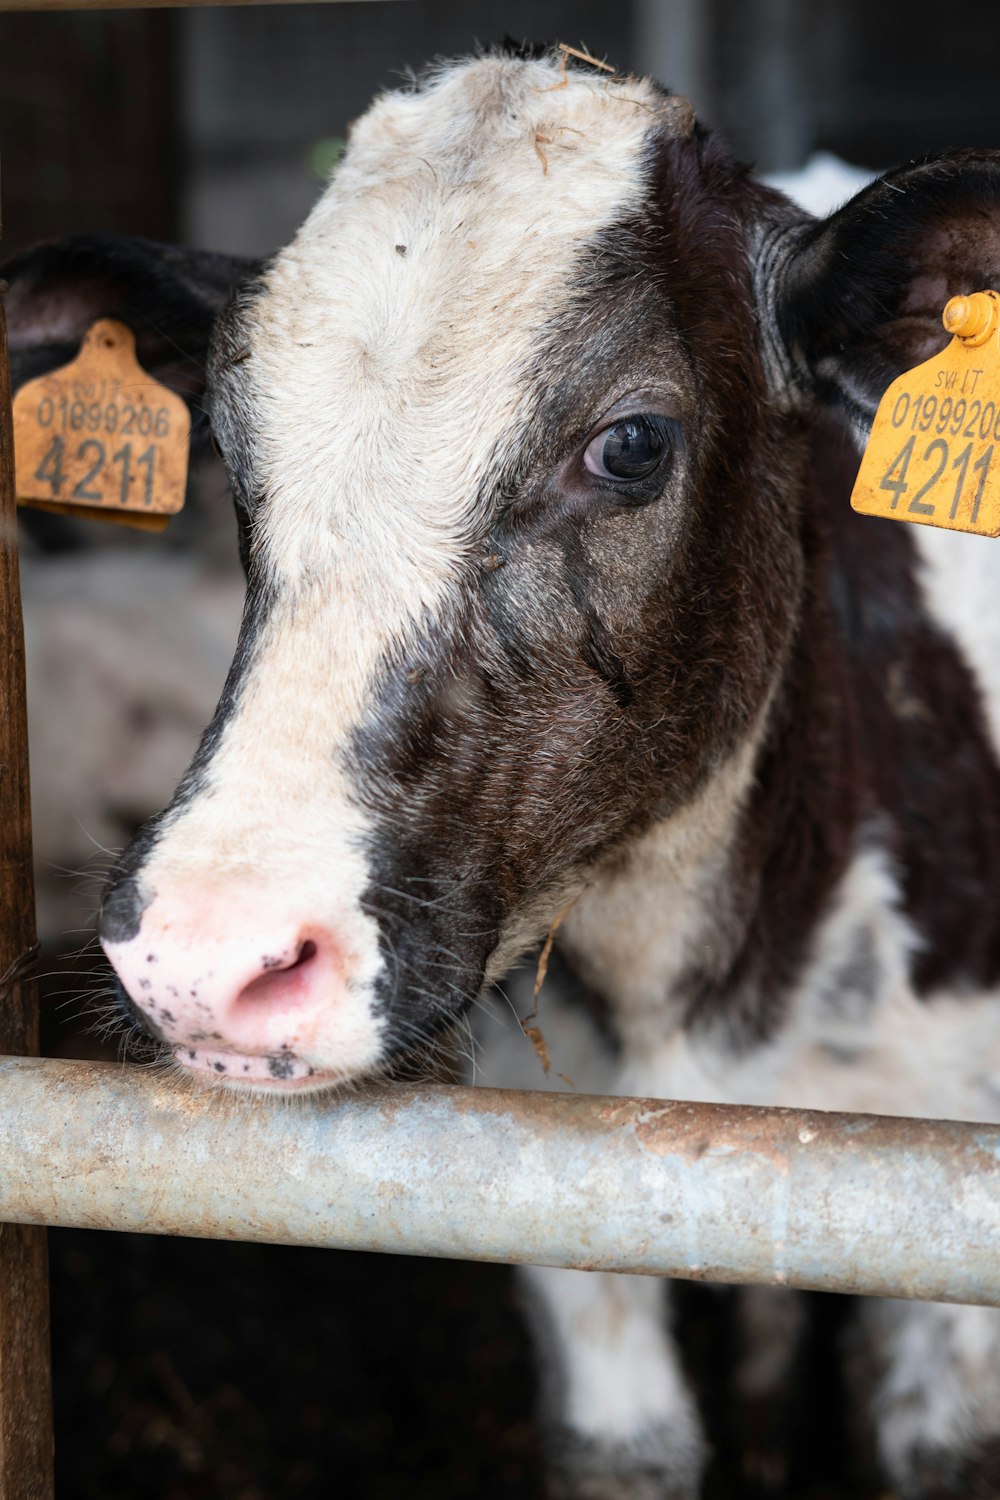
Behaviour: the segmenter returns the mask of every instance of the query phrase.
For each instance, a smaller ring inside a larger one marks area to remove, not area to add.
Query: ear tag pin
[[[942,353],[904,373],[889,386],[879,404],[852,496],[852,508],[865,514],[996,537],[1000,534],[1000,296],[991,290],[951,298],[943,312],[944,329],[954,336]]]
[[[21,387],[13,403],[16,489],[18,503],[61,513],[104,519],[152,530],[161,530],[184,503],[191,421],[184,400],[145,372],[137,361],[133,331],[120,322],[104,318],[91,326],[72,362]]]

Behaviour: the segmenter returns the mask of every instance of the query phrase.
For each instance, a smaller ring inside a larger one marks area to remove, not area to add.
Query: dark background
[[[349,120],[362,111],[373,93],[436,56],[456,54],[503,36],[581,43],[622,69],[650,72],[692,98],[705,119],[727,131],[741,153],[766,172],[800,167],[815,149],[828,149],[855,163],[876,168],[948,146],[995,143],[998,111],[995,59],[989,47],[996,11],[988,2],[942,5],[936,0],[874,5],[865,0],[579,0],[362,0],[358,3],[186,11],[0,16],[0,138],[7,251],[48,234],[87,228],[117,229],[236,251],[267,253],[290,236],[312,201]]]
[[[869,0],[537,0],[382,0],[329,6],[90,14],[0,15],[0,130],[5,254],[42,237],[78,229],[116,229],[228,250],[267,253],[290,236],[317,194],[350,121],[378,90],[430,59],[508,35],[583,44],[621,69],[652,72],[684,93],[764,171],[795,170],[819,149],[872,168],[952,146],[999,143],[993,4],[872,5]],[[59,1500],[281,1500],[286,1497],[525,1497],[541,1495],[532,1367],[509,1273],[500,1268],[62,1231],[51,1234]],[[837,1355],[847,1304],[816,1297],[791,1402],[773,1431],[742,1431],[727,1384],[733,1356],[733,1298],[696,1289],[680,1294],[681,1333],[717,1453],[709,1480],[713,1500],[774,1494],[829,1500],[874,1496],[870,1479],[852,1469]],[[103,1055],[81,1020],[90,978],[53,971],[46,984],[45,1051],[65,1056]],[[236,567],[228,529],[211,543]],[[70,945],[46,933],[50,963]],[[42,538],[45,558],[62,547],[61,534]],[[42,703],[45,683],[28,684]]]

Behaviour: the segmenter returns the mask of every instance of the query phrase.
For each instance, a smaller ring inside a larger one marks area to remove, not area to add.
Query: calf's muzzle
[[[102,943],[141,1026],[167,1044],[186,1069],[221,1080],[286,1089],[320,1087],[367,1070],[377,1058],[379,1028],[359,974],[359,958],[333,926],[305,921],[292,904],[261,885],[226,882],[197,889],[188,882],[177,896],[155,893],[141,912],[138,925],[121,922],[122,907],[137,900],[135,893],[118,886],[102,920]]]

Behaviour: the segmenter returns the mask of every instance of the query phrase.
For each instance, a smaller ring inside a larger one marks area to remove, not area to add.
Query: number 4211
[[[949,443],[939,438],[929,442],[920,461],[928,464],[937,453],[936,466],[930,476],[910,498],[907,514],[933,516],[936,505],[925,503],[924,498],[943,476],[949,457]],[[892,462],[880,481],[879,487],[893,494],[891,509],[896,510],[903,494],[910,489],[906,476],[913,455],[916,435],[909,438]],[[970,442],[951,464],[951,469],[958,472],[948,517],[954,521],[957,514],[974,446]],[[971,514],[971,525],[977,521],[986,481],[994,450],[991,444],[971,467],[973,474],[979,473],[979,481],[975,491]]]
[[[120,450],[111,456],[110,462],[121,466],[118,503],[123,509],[128,506],[135,469],[145,468],[143,506],[152,506],[156,451],[155,445],[151,445],[138,458],[133,458],[133,444],[127,441]],[[108,462],[105,445],[97,439],[87,439],[77,446],[75,462],[89,465],[87,470],[74,486],[69,497],[75,500],[101,502],[105,498],[102,490],[91,488]],[[33,477],[50,486],[53,497],[60,498],[65,481],[65,444],[62,436],[55,435]]]

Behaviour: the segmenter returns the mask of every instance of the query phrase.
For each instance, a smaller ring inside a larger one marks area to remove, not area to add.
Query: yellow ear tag
[[[23,385],[13,403],[16,488],[18,502],[44,509],[113,521],[158,531],[184,504],[191,420],[184,400],[144,371],[136,359],[134,333],[122,323],[106,319],[92,324],[75,359],[60,369]]]
[[[991,290],[950,299],[943,312],[943,324],[953,339],[941,353],[900,376],[888,388],[879,404],[852,496],[852,508],[865,514],[997,537],[1000,531],[1000,297]]]

